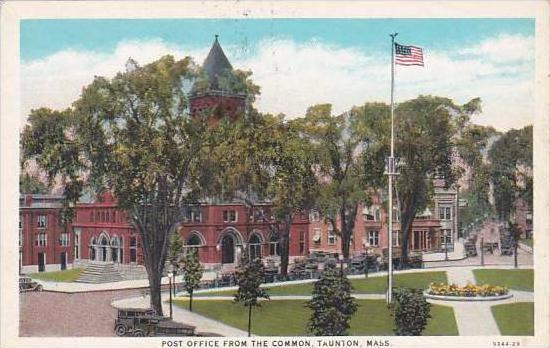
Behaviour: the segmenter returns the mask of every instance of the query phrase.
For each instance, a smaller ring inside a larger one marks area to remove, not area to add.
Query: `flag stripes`
[[[412,66],[414,65],[419,66],[424,66],[423,56],[423,52],[422,48],[414,46],[409,46],[401,45],[395,42],[395,62],[397,65]]]

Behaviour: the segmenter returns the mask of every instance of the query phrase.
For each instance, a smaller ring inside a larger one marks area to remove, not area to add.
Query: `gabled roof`
[[[218,41],[218,35],[216,35],[215,40],[208,55],[203,64],[203,69],[207,74],[210,80],[210,88],[215,90],[218,89],[218,76],[224,75],[224,73],[233,69],[231,64],[227,58],[220,45]]]

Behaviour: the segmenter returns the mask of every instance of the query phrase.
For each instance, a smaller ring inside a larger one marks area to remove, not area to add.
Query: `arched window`
[[[193,233],[188,239],[186,245],[189,246],[201,246],[202,244],[202,242],[200,238],[197,234]]]

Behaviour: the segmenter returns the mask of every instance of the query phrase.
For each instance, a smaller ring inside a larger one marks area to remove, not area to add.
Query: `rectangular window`
[[[22,247],[23,243],[23,232],[21,228],[19,231],[19,247]]]
[[[23,220],[23,216],[20,215],[19,220],[19,229],[23,229],[24,224]]]
[[[299,253],[303,255],[305,252],[305,231],[300,231],[299,240]]]
[[[321,237],[322,239],[321,233],[321,229],[319,228],[314,228],[313,231],[313,237],[312,239],[315,245],[319,245],[321,242]]]
[[[336,235],[332,229],[333,228],[329,228],[327,232],[327,242],[329,245],[333,245],[336,244]]]
[[[36,241],[35,245],[40,246],[47,246],[47,237],[46,233],[40,233],[36,235]]]
[[[61,233],[60,236],[59,241],[59,245],[62,246],[68,246],[69,244],[69,234],[67,233]]]
[[[37,219],[37,225],[39,228],[43,228],[47,227],[47,216],[45,215],[39,215]]]
[[[191,208],[187,213],[187,220],[193,222],[202,222],[202,214],[199,208]]]
[[[447,243],[447,244],[451,244],[452,242],[452,233],[451,229],[443,229],[441,230],[440,241],[443,246]]]
[[[400,231],[398,230],[394,230],[392,236],[393,237],[392,241],[392,245],[397,247],[398,246],[400,245]]]
[[[452,220],[452,207],[448,206],[442,206],[440,207],[439,208],[439,219],[442,220]]]
[[[223,221],[226,222],[237,222],[237,212],[234,210],[224,210],[223,213]]]
[[[372,230],[368,232],[368,242],[370,246],[378,246],[379,244],[379,232],[374,230]]]
[[[397,207],[393,207],[393,213],[392,220],[395,222],[399,222],[400,220],[400,212],[398,208]]]

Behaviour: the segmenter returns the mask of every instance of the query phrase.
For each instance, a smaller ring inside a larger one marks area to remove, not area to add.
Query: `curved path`
[[[460,336],[499,336],[500,332],[491,311],[491,306],[517,302],[534,302],[534,292],[517,291],[511,290],[513,297],[505,300],[481,302],[468,302],[433,300],[429,299],[430,303],[453,307],[458,329]],[[214,332],[228,336],[243,336],[247,333],[212,319],[188,311],[178,306],[173,306],[175,320],[187,323],[196,326],[198,331],[205,331]],[[393,274],[441,271],[447,271],[448,282],[463,285],[468,283],[476,284],[472,270],[483,268],[479,266],[463,266],[461,267],[446,267],[397,271]],[[149,297],[139,297],[112,303],[116,306],[149,306]],[[312,296],[304,295],[289,295],[285,296],[272,296],[270,300],[308,300]],[[209,296],[207,297],[195,297],[193,301],[232,300],[233,296]],[[352,294],[355,299],[385,299],[385,294]],[[269,286],[283,286],[292,283],[306,283],[315,281],[315,279],[282,283],[263,284]],[[236,287],[227,287],[197,291],[196,293],[227,290],[236,289]],[[512,269],[511,265],[497,265],[489,268]],[[387,272],[380,272],[368,276],[373,277],[387,276]],[[358,276],[351,276],[348,278],[364,278],[363,274]],[[530,269],[532,266],[522,266],[521,269]],[[162,300],[168,300],[166,293]],[[185,293],[180,293],[179,296],[185,296]],[[164,312],[168,313],[167,306]]]

